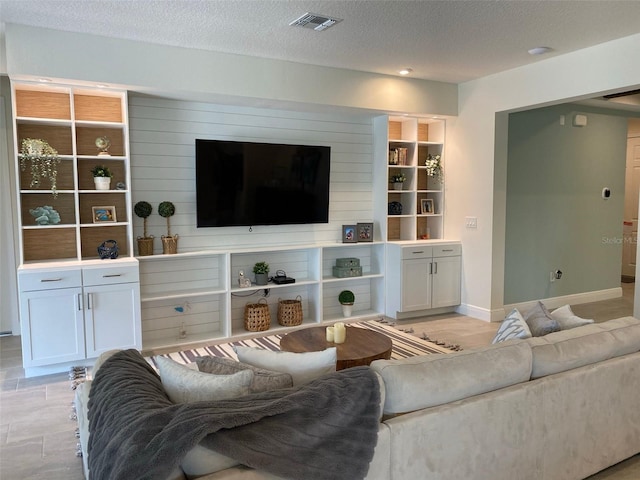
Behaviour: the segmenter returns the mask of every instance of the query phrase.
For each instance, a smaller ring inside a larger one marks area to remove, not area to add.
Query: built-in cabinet
[[[413,316],[450,310],[460,304],[461,290],[460,270],[461,266],[461,245],[455,242],[449,243],[429,243],[423,242],[416,244],[388,244],[386,276],[387,276],[386,289],[387,295],[386,314],[393,318],[408,318]]]
[[[104,351],[116,348],[141,348],[140,301],[138,262],[133,256],[132,244],[127,96],[125,92],[106,89],[23,82],[12,82],[20,256],[18,275],[23,362],[27,376],[63,371],[71,366],[87,365]],[[109,189],[97,189],[92,171],[97,166],[106,166],[113,173]],[[119,256],[115,259],[100,260],[98,247],[105,242],[110,245],[117,244]]]
[[[304,325],[315,325],[344,319],[337,295],[344,289],[352,290],[356,297],[352,321],[373,318],[384,313],[383,276],[385,245],[381,242],[355,244],[339,244],[278,247],[256,250],[252,249],[196,252],[139,257],[141,284],[143,346],[145,350],[190,345],[218,339],[239,338],[257,334],[244,329],[244,315],[246,304],[265,300],[269,305],[271,324],[269,331],[283,333],[292,328],[279,325],[277,320],[278,300],[301,299]],[[271,282],[263,287],[254,283],[249,287],[240,287],[238,279],[241,270],[249,280],[255,280],[252,270],[255,263],[264,261],[270,265],[270,277],[281,269],[287,276],[295,279],[295,283],[278,285]],[[333,277],[332,270],[337,258],[359,258],[363,276],[342,278]]]
[[[440,165],[444,166],[445,121],[441,119],[385,116],[374,119],[374,127],[376,138],[376,151],[378,179],[376,191],[384,201],[384,206],[378,199],[376,208],[385,212],[382,222],[383,233],[388,241],[411,241],[444,238],[444,202],[443,175],[430,175],[426,163],[428,158],[439,158]],[[406,179],[401,183],[392,181],[400,175]]]
[[[60,261],[98,258],[97,248],[105,239],[116,240],[121,256],[133,255],[132,249],[128,135],[126,92],[65,86],[14,82],[12,86],[16,143],[16,164],[21,250],[21,263],[56,260]],[[50,179],[42,178],[36,185],[33,181],[32,162],[20,155],[22,143],[26,139],[43,140],[57,152],[56,167],[56,193],[52,192]],[[91,169],[99,165],[107,166],[113,174],[109,190],[96,190]],[[59,217],[44,225],[34,213],[39,207],[51,207]],[[96,217],[95,207],[110,207],[112,214],[106,217]],[[109,145],[106,151],[96,145],[96,139],[107,137]]]
[[[138,263],[134,258],[104,262],[96,261],[79,262],[53,267],[25,265],[18,268],[18,284],[20,295],[20,309],[23,363],[27,376],[63,371],[73,365],[83,365],[87,359],[94,359],[104,352],[116,348],[141,348],[140,313],[140,299]]]

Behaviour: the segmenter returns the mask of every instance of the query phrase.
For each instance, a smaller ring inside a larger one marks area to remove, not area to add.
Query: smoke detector
[[[323,15],[308,12],[303,15],[289,24],[291,26],[297,26],[312,29],[318,31],[323,31],[342,21],[342,19],[334,18],[324,15]]]

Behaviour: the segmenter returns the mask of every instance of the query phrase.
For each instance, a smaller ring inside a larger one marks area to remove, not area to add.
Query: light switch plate
[[[477,228],[477,217],[465,217],[465,227],[468,228]]]

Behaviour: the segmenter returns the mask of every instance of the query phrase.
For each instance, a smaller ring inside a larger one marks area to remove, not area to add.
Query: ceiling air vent
[[[311,29],[318,31],[322,31],[327,29],[331,27],[337,23],[342,21],[342,19],[334,18],[325,15],[321,15],[307,12],[303,15],[289,24],[291,26],[298,26]]]

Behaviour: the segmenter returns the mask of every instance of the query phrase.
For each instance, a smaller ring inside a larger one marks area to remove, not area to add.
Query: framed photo
[[[93,206],[92,211],[93,223],[112,223],[116,222],[116,211],[115,206]]]
[[[359,240],[357,238],[356,225],[342,225],[342,243],[355,243]]]
[[[357,223],[357,242],[372,242],[374,233],[373,227],[373,223]]]
[[[421,199],[421,213],[424,214],[433,214],[434,212],[434,203],[433,199]]]

